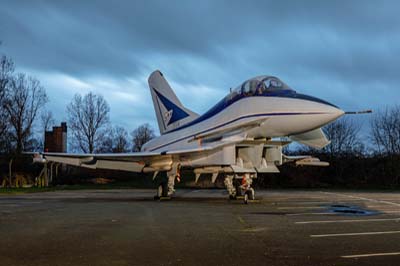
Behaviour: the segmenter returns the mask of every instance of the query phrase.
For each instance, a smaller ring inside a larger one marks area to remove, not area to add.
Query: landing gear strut
[[[247,204],[249,200],[254,200],[255,198],[255,194],[254,190],[251,186],[252,182],[252,177],[251,179],[250,174],[245,174],[243,177],[241,186],[240,186],[242,191],[244,194],[244,203]]]
[[[237,191],[233,184],[234,180],[234,176],[232,175],[227,175],[225,178],[224,183],[229,195],[229,199],[236,199],[237,193]]]

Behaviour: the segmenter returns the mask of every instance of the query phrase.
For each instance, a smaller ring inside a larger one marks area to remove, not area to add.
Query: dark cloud
[[[139,89],[134,88],[136,95],[145,93],[145,78],[153,69],[162,69],[167,77],[178,85],[185,100],[192,100],[188,93],[183,93],[184,88],[199,89],[207,87],[211,96],[205,97],[201,103],[192,104],[203,111],[212,104],[207,100],[224,94],[228,89],[241,83],[244,79],[261,74],[272,74],[280,77],[297,90],[323,97],[347,108],[377,107],[395,103],[400,95],[398,88],[400,78],[397,72],[400,67],[400,17],[397,13],[400,7],[399,1],[210,1],[95,1],[2,1],[0,8],[0,38],[3,42],[2,50],[15,59],[18,66],[43,75],[61,74],[101,87],[101,78],[114,84],[114,89],[120,86],[131,86],[127,79],[140,80]],[[130,88],[120,88],[124,93],[128,93]],[[56,88],[52,95],[57,95]]]

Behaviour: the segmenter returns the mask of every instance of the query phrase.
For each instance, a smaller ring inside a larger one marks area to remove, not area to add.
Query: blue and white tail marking
[[[199,115],[184,107],[177,97],[168,83],[165,79],[160,71],[156,70],[150,76],[148,81],[158,122],[160,134],[164,134],[171,130],[183,125],[196,119]]]

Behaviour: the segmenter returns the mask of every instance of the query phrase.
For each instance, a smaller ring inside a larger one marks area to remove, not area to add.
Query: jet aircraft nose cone
[[[330,105],[326,105],[322,108],[325,115],[323,120],[323,124],[327,124],[333,122],[345,114],[345,112],[336,106],[334,107]]]
[[[303,94],[300,94],[296,93],[295,96],[296,98],[310,102],[313,102],[316,109],[320,111],[323,115],[322,123],[325,124],[329,123],[337,119],[345,114],[346,113],[337,106],[331,103],[316,97]]]
[[[344,115],[345,113],[342,109],[338,108],[334,108],[337,110],[335,110],[336,118],[338,118]]]

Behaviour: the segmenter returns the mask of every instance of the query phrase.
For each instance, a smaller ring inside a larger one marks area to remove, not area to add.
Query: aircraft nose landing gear
[[[251,187],[252,181],[250,174],[245,174],[243,177],[242,182],[240,187],[242,191],[244,194],[244,203],[247,204],[248,204],[249,199],[250,201],[255,200],[255,193],[253,188]]]
[[[233,200],[236,199],[242,199],[242,197],[244,202],[246,205],[250,201],[256,200],[255,199],[255,192],[253,188],[251,186],[252,182],[252,178],[250,174],[244,174],[241,180],[236,179],[235,180],[233,175],[227,175],[225,178],[224,183],[229,195],[229,199]],[[234,183],[236,183],[236,187],[235,188]]]

